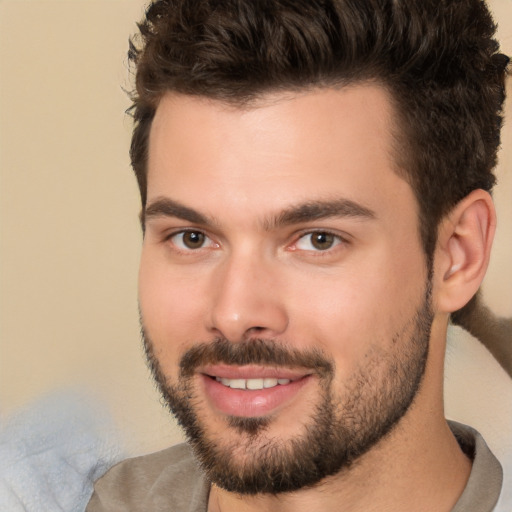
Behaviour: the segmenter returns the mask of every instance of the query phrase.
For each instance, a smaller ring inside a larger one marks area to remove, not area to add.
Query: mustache
[[[290,368],[297,367],[311,369],[322,377],[331,377],[334,373],[334,362],[326,357],[321,351],[316,349],[308,350],[301,350],[289,347],[273,340],[261,339],[252,339],[234,343],[224,338],[218,338],[211,342],[196,345],[185,352],[180,361],[180,375],[185,378],[192,376],[199,367],[209,364],[225,364],[234,366],[255,365],[266,365],[276,367],[286,367]]]

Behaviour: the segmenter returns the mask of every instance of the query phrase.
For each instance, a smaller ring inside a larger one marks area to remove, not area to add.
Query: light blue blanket
[[[115,436],[111,421],[106,413],[80,393],[66,392],[51,395],[37,401],[0,424],[0,512],[83,512],[92,492],[93,482],[121,457],[114,442]]]

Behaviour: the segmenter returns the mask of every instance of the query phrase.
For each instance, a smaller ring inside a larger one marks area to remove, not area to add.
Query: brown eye
[[[170,237],[170,241],[179,249],[183,251],[195,250],[207,247],[214,247],[215,245],[212,240],[208,237],[201,231],[182,231],[175,234]]]
[[[205,235],[200,232],[189,231],[184,233],[182,239],[183,243],[187,248],[192,249],[197,249],[203,246],[205,239]]]
[[[323,233],[313,233],[311,236],[311,242],[312,246],[319,250],[326,250],[330,248],[334,245],[335,239],[334,235],[327,233]]]
[[[342,242],[341,237],[328,232],[319,231],[306,234],[299,239],[296,244],[297,249],[309,251],[326,251],[334,247]]]

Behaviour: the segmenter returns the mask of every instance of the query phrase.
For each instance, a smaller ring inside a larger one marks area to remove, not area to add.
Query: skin
[[[395,171],[392,107],[386,92],[376,85],[360,85],[338,90],[328,89],[265,96],[244,110],[206,99],[168,93],[159,104],[150,135],[146,220],[140,272],[140,303],[144,326],[161,368],[170,383],[178,382],[180,356],[190,347],[222,336],[234,343],[256,337],[274,340],[298,349],[319,349],[336,363],[333,384],[340,400],[351,377],[367,368],[367,361],[374,353],[396,354],[393,340],[405,329],[423,299],[427,276],[426,259],[420,243],[416,200],[410,186]],[[478,287],[486,267],[494,223],[492,204],[487,194],[478,190],[442,223],[436,251],[433,288],[433,321],[426,372],[416,399],[396,428],[346,471],[325,480],[322,485],[283,495],[237,496],[213,485],[210,496],[209,511],[290,510],[328,510],[367,511],[451,510],[463,490],[470,471],[470,462],[461,452],[444,419],[442,396],[443,364],[448,314],[469,299]],[[293,397],[271,411],[267,435],[285,441],[301,434],[319,396],[318,382],[311,378]],[[227,415],[211,402],[198,375],[193,385],[199,414],[210,435],[220,444],[235,440],[247,447],[247,435],[229,427]],[[282,216],[306,202],[348,201],[370,214],[351,215],[339,214],[277,222]],[[319,251],[310,241],[314,230],[335,234],[333,247]],[[183,230],[204,233],[205,243],[194,250],[184,245]],[[240,462],[248,455],[242,448],[232,454]]]

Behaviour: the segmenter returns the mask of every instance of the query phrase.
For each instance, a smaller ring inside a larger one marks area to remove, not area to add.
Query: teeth
[[[246,389],[246,380],[242,379],[232,379],[227,381],[229,381],[229,387],[233,389]]]
[[[216,381],[221,383],[225,386],[229,387],[233,389],[238,389],[259,390],[274,387],[278,385],[285,385],[290,383],[292,381],[289,379],[264,378],[248,379],[232,379],[216,377]]]
[[[246,382],[246,388],[250,390],[259,390],[263,389],[264,385],[264,383],[263,379],[248,379]]]
[[[264,388],[268,388],[275,387],[278,383],[278,379],[272,378],[266,378],[264,379],[263,380],[263,386]]]

